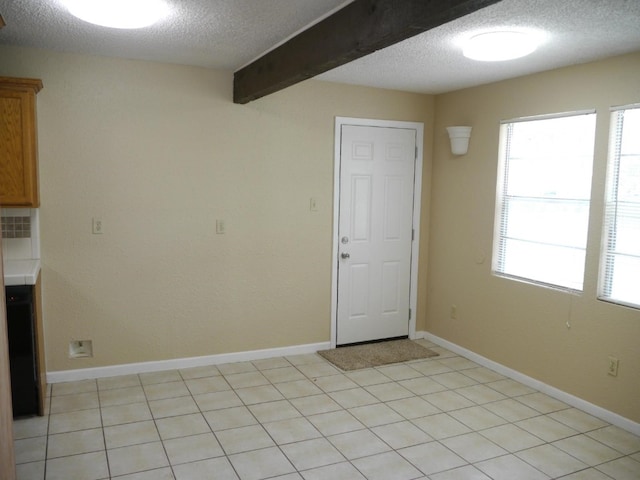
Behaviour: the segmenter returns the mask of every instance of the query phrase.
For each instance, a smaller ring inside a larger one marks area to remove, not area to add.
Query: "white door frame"
[[[416,155],[414,185],[413,220],[412,225],[414,235],[411,245],[411,281],[409,306],[411,310],[411,317],[409,321],[409,338],[414,339],[416,331],[417,288],[418,274],[419,242],[422,176],[423,164],[423,136],[424,124],[419,122],[408,122],[342,117],[335,117],[334,144],[334,186],[333,209],[333,236],[332,261],[331,312],[331,348],[335,348],[337,344],[337,324],[338,306],[337,301],[338,273],[339,231],[340,182],[341,140],[341,130],[344,125],[413,129],[416,131],[416,144],[417,150]]]

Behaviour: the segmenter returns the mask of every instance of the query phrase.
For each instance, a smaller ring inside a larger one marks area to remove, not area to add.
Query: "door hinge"
[[[415,239],[415,229],[412,229],[412,233],[411,240],[414,241]]]
[[[409,320],[411,320],[412,316],[412,310],[410,307],[409,312]]]
[[[419,147],[415,146],[415,155],[414,160],[417,160],[418,156],[418,148]]]

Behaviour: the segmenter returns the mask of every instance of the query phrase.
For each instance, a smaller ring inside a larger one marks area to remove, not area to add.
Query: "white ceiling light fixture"
[[[503,61],[515,59],[523,57],[532,53],[536,50],[541,41],[540,37],[531,33],[514,31],[495,31],[475,35],[469,38],[464,42],[463,49],[463,55],[470,59],[481,61]]]
[[[89,23],[112,28],[125,29],[135,29],[150,26],[168,15],[170,7],[162,0],[65,0],[65,5],[71,14]]]

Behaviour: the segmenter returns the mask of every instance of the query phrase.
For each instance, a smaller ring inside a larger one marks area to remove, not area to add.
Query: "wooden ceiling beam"
[[[234,75],[234,103],[244,104],[288,87],[386,47],[484,8],[502,0],[356,0],[340,10],[292,38],[238,71]]]

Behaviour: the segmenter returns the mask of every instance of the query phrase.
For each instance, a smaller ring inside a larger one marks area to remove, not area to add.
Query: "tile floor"
[[[106,479],[151,480],[257,479],[306,480],[508,479],[515,480],[562,478],[569,480],[640,479],[640,438],[423,340],[422,343],[441,353],[437,358],[344,373],[314,354],[51,385],[47,416],[15,421],[17,467],[19,480],[95,480]]]

